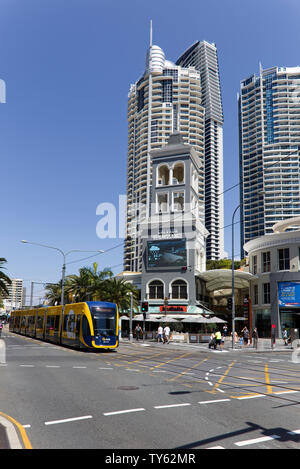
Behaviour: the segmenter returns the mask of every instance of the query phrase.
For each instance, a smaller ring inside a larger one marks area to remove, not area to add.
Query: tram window
[[[82,323],[82,332],[83,336],[87,336],[90,335],[90,329],[88,321],[86,316],[83,316]]]
[[[93,322],[95,335],[99,335],[104,334],[113,335],[115,330],[115,315],[101,314],[97,313],[99,314],[94,315],[93,318]]]
[[[78,316],[77,314],[76,323],[76,334],[79,335],[80,330],[80,326],[81,316],[80,313]]]

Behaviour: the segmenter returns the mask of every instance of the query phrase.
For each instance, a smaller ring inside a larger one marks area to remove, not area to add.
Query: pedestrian
[[[159,325],[157,333],[157,336],[158,342],[163,342],[163,329],[161,325]]]
[[[221,339],[221,344],[220,345],[222,351],[223,349],[225,340],[225,336],[223,332]]]
[[[170,330],[169,326],[167,326],[169,325],[165,326],[164,331],[164,344],[166,341],[168,345],[169,344]]]
[[[3,326],[2,322],[0,322],[0,337],[1,337]]]
[[[248,344],[249,338],[249,332],[246,326],[242,329],[243,339],[243,343],[245,348]]]
[[[223,335],[226,337],[227,336],[228,328],[226,324],[223,326]]]
[[[252,333],[253,339],[253,345],[256,349],[258,345],[258,332],[256,326],[253,331],[253,335]]]
[[[209,348],[210,350],[213,346],[215,350],[216,348],[216,341],[214,332],[213,332],[210,337]]]
[[[216,345],[220,345],[218,346],[221,347],[221,333],[222,332],[218,331],[215,333]]]
[[[285,347],[286,346],[288,345],[288,334],[286,329],[284,327],[283,334],[283,338]]]
[[[141,333],[142,331],[142,329],[140,325],[138,324],[140,323],[138,323],[135,329],[136,335],[136,339],[138,342]]]

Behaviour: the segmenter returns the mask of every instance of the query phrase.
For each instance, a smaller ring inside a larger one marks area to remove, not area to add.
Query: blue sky
[[[8,259],[7,267],[9,275],[25,279],[29,290],[29,280],[56,282],[60,278],[62,257],[54,251],[19,243],[23,239],[57,246],[63,249],[106,250],[122,244],[120,239],[99,239],[96,234],[97,215],[96,208],[102,201],[117,204],[119,195],[126,192],[127,125],[127,96],[130,84],[135,82],[144,71],[146,50],[149,42],[149,21],[153,20],[153,42],[163,48],[167,58],[174,61],[190,45],[197,40],[215,42],[218,48],[224,112],[224,190],[238,182],[238,135],[236,98],[240,81],[258,70],[260,60],[264,67],[300,65],[299,51],[300,35],[299,21],[300,5],[299,0],[204,0],[152,0],[148,2],[141,0],[0,0],[0,78],[5,81],[7,89],[6,104],[0,104],[0,159],[1,163],[0,256]],[[121,246],[93,259],[69,264],[67,273],[76,272],[79,267],[97,261],[100,267],[113,266],[116,273],[122,270],[123,251]],[[237,188],[225,194],[225,225],[230,224],[233,210],[239,204]],[[225,248],[231,256],[231,229],[225,228]],[[236,225],[236,245],[235,254],[239,254],[239,227]],[[69,256],[69,261],[80,259],[86,255],[74,254]],[[36,297],[40,294],[37,286]]]

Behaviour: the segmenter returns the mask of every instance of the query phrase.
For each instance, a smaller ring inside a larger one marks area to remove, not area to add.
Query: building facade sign
[[[278,296],[279,306],[282,308],[287,307],[289,308],[294,307],[300,307],[300,283],[294,282],[279,282],[278,285]]]

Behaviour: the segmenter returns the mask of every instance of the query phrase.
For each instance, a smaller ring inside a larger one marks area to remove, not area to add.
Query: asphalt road
[[[6,332],[1,335],[6,345],[6,363],[0,366],[0,413],[16,421],[24,432],[19,436],[24,447],[25,434],[33,449],[174,449],[190,450],[212,448],[237,449],[265,448],[276,449],[299,448],[300,438],[300,363],[293,363],[291,353],[218,352],[188,347],[158,344],[123,343],[116,352],[90,353],[72,350]]]

